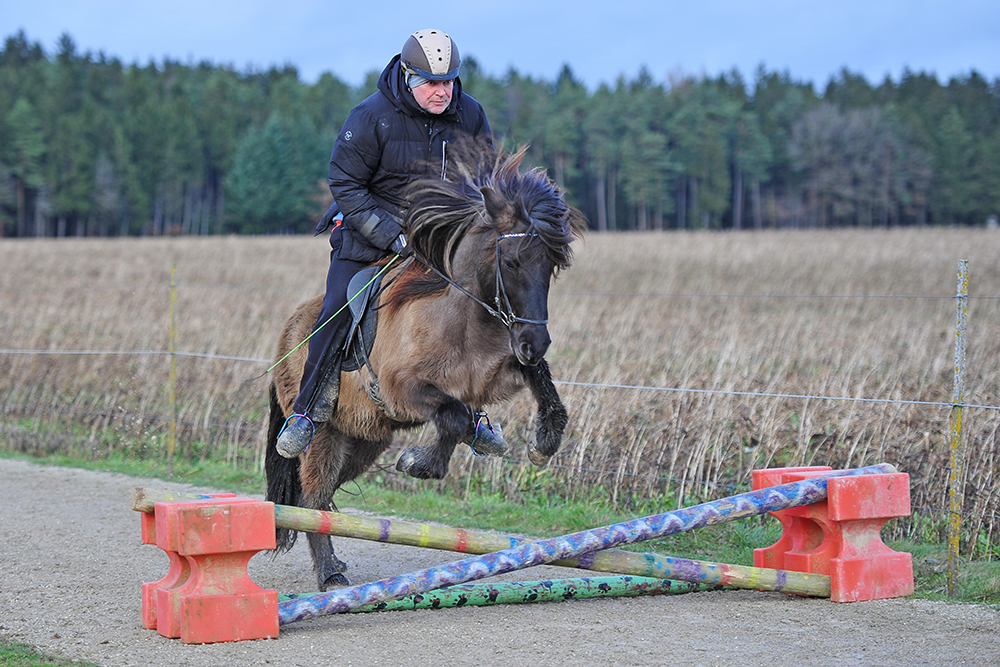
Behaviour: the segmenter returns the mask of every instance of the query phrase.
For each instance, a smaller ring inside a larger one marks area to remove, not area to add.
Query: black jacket
[[[419,107],[404,82],[397,55],[383,71],[378,82],[378,90],[353,109],[341,130],[332,152],[329,171],[329,185],[335,201],[344,216],[340,257],[357,261],[372,262],[386,256],[386,250],[402,231],[401,222],[407,207],[403,192],[409,183],[419,177],[439,175],[447,165],[447,144],[462,134],[491,141],[491,132],[484,110],[476,100],[462,92],[460,79],[455,81],[451,104],[440,115],[430,114]]]

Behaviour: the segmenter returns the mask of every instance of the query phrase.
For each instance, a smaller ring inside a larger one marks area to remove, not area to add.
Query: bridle
[[[499,235],[497,239],[496,254],[496,293],[494,301],[497,309],[489,311],[500,319],[508,329],[515,323],[519,323],[539,325],[547,325],[549,319],[541,320],[534,320],[518,317],[514,314],[512,306],[508,297],[501,273],[501,260],[500,241],[509,238],[522,238],[539,237],[538,233],[526,232]],[[500,301],[503,296],[503,302]]]
[[[496,252],[496,276],[495,280],[496,290],[494,301],[496,308],[492,307],[434,267],[415,255],[413,256],[437,274],[437,275],[472,299],[486,310],[490,314],[498,319],[509,329],[516,323],[539,325],[544,325],[548,324],[548,319],[536,320],[519,317],[514,313],[504,283],[501,270],[501,248],[500,241],[512,238],[524,238],[539,237],[539,234],[532,232],[522,232],[498,235],[497,239]]]

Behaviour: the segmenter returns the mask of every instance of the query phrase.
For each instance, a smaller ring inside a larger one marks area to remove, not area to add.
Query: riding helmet
[[[405,42],[399,55],[404,69],[425,79],[436,81],[447,81],[458,77],[461,63],[459,52],[455,43],[447,33],[439,30],[428,29],[415,32]]]

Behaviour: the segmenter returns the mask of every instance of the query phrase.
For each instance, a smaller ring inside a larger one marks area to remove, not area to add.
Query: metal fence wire
[[[252,398],[232,401],[196,415],[190,406],[180,408],[171,400],[168,407],[146,399],[139,405],[118,405],[114,409],[95,409],[101,402],[83,394],[59,398],[58,386],[43,390],[29,382],[8,382],[7,400],[0,407],[7,420],[0,434],[10,447],[30,452],[35,441],[34,452],[47,448],[37,443],[53,438],[64,439],[72,423],[88,424],[90,433],[76,440],[93,442],[99,429],[162,437],[164,428],[176,435],[170,438],[171,457],[173,455],[173,438],[180,438],[180,454],[207,456],[203,448],[224,443],[227,461],[260,460],[263,416],[259,409],[247,409],[261,395],[260,373],[272,360],[249,356],[175,349],[26,349],[17,347],[0,348],[0,357],[167,357],[175,369],[178,358],[231,364],[226,373],[243,378],[238,384],[253,388]],[[632,384],[555,379],[558,386],[582,392],[669,394],[691,398],[715,396],[769,401],[820,401],[883,407],[936,409],[943,413],[947,407],[953,427],[947,509],[942,502],[914,504],[914,511],[949,518],[951,527],[960,520],[977,523],[979,530],[988,523],[988,542],[993,542],[993,524],[1000,519],[995,497],[971,511],[961,506],[970,481],[961,470],[961,446],[967,436],[961,430],[961,410],[997,412],[1000,406],[967,401],[960,385],[964,381],[964,353],[956,348],[956,388],[952,401],[926,400],[925,398],[868,397]],[[614,467],[592,467],[585,457],[572,455],[553,461],[548,469],[568,476],[583,476],[604,486],[631,486],[636,490],[672,490],[679,504],[689,495],[727,494],[747,486],[746,476],[733,480],[673,473],[680,466],[655,466],[656,473],[627,469],[623,463]],[[657,292],[559,292],[558,297],[822,300],[871,299],[871,300],[958,300],[960,313],[970,300],[1000,301],[1000,296],[969,296],[967,274],[964,295],[710,294]],[[315,287],[276,287],[259,285],[157,284],[63,286],[68,291],[171,290],[171,332],[177,290],[315,292]],[[483,462],[470,455],[457,455],[457,476],[478,470],[497,479],[505,475],[496,471],[497,462]],[[166,388],[169,395],[185,391],[183,373],[180,380],[171,374]],[[527,462],[513,456],[500,463],[519,469],[531,470]],[[51,290],[51,287],[0,287],[0,292]],[[518,480],[538,481],[538,473],[522,472],[512,476]],[[955,326],[958,340],[964,344],[964,321]],[[58,430],[53,425],[64,424],[63,436],[53,436]],[[982,481],[972,495],[987,492]]]

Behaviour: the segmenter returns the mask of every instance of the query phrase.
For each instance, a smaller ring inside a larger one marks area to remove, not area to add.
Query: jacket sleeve
[[[402,231],[401,225],[394,216],[377,204],[370,191],[369,184],[379,165],[382,149],[376,126],[376,120],[364,110],[356,108],[352,111],[340,132],[331,156],[329,171],[329,186],[335,201],[344,215],[344,224],[360,234],[375,247],[386,250]]]

